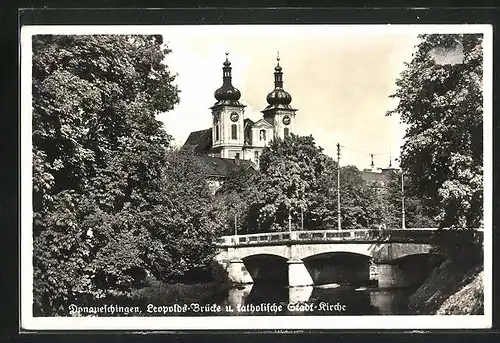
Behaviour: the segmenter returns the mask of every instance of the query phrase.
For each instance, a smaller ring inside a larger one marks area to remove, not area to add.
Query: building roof
[[[361,172],[361,178],[367,182],[375,182],[381,186],[382,186],[386,185],[388,181],[389,183],[391,173],[395,172],[399,172],[399,170],[400,169],[388,167],[390,168],[374,169],[366,169],[362,171]]]
[[[382,182],[386,181],[386,175],[381,173],[381,172],[372,171],[364,170],[365,171],[361,171],[361,178],[367,182]]]
[[[189,146],[194,147],[194,151],[198,153],[205,152],[209,151],[212,146],[212,128],[191,132],[183,146]]]
[[[210,156],[206,155],[199,155],[202,162],[206,167],[207,176],[211,177],[224,178],[228,176],[231,170],[232,170],[237,166],[247,169],[253,168],[252,169],[256,170],[255,164],[251,161],[239,159],[231,159],[215,157]]]
[[[256,127],[266,127],[273,128],[273,124],[269,122],[271,121],[262,118],[255,122],[254,125]]]

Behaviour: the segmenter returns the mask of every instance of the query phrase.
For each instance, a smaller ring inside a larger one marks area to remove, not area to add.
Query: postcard
[[[303,25],[23,26],[21,30],[21,330],[186,330],[475,329],[492,327],[492,27],[478,25]]]

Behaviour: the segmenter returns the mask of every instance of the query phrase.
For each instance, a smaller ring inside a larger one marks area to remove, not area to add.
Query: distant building
[[[395,172],[399,172],[399,169],[392,167],[392,162],[390,162],[388,168],[375,168],[373,161],[373,155],[372,158],[372,162],[370,168],[366,168],[361,171],[361,175],[362,179],[371,184],[378,189],[382,190],[387,186],[390,179],[391,174]]]
[[[213,93],[217,102],[210,108],[212,113],[212,127],[204,130],[191,132],[184,145],[192,147],[195,152],[215,158],[226,159],[235,159],[251,161],[257,166],[263,149],[275,138],[283,138],[295,131],[295,116],[297,110],[290,105],[292,98],[290,94],[283,89],[283,75],[278,56],[274,74],[274,80],[275,88],[267,96],[268,106],[262,110],[263,117],[255,122],[245,116],[245,106],[239,101],[241,96],[240,91],[232,85],[231,66],[226,54],[226,60],[223,64],[223,85]]]
[[[256,166],[253,162],[244,160],[231,159],[227,159],[205,155],[200,155],[201,161],[206,167],[206,176],[209,186],[214,193],[222,184],[224,180],[229,174],[233,170],[237,167],[245,169],[251,169],[256,170]]]

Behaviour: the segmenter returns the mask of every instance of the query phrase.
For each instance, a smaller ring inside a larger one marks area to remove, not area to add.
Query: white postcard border
[[[31,37],[38,34],[156,34],[167,27],[175,32],[181,25],[162,26],[24,26],[21,30],[20,58],[21,74],[21,219],[20,236],[21,266],[20,275],[20,329],[25,330],[159,330],[232,330],[327,329],[469,329],[490,328],[492,324],[492,193],[492,149],[493,53],[492,26],[484,24],[441,25],[330,25],[300,25],[300,29],[293,25],[272,25],[273,33],[287,35],[372,35],[397,33],[483,33],[484,83],[484,124],[483,128],[484,142],[484,293],[484,315],[470,316],[397,316],[248,316],[232,317],[228,316],[214,317],[85,317],[78,318],[64,317],[33,317],[33,272],[32,259],[33,255],[32,222],[32,152],[31,79],[32,64]],[[182,25],[183,30],[195,35],[212,35],[223,30],[239,35],[264,33],[272,27],[268,25],[232,25],[229,31],[227,25],[205,25],[201,31],[199,25]]]

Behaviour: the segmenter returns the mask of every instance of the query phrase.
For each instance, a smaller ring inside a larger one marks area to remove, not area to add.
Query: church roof
[[[215,91],[214,95],[217,101],[212,108],[217,106],[228,105],[228,106],[245,107],[243,104],[238,101],[240,99],[241,95],[240,91],[232,85],[231,67],[231,63],[228,59],[228,54],[226,51],[226,60],[223,64],[223,84],[220,88]]]
[[[275,69],[274,77],[275,75],[275,89],[268,94],[266,99],[269,105],[262,111],[265,114],[274,110],[282,109],[286,110],[297,111],[290,106],[292,99],[291,95],[283,89],[283,75],[282,68],[279,64],[280,58],[278,52],[277,62],[277,66],[273,69]]]
[[[269,117],[266,117],[262,119],[266,120],[269,124],[274,125],[274,119],[273,119]]]
[[[212,144],[212,128],[191,132],[183,146],[189,146],[194,147],[194,151],[199,153],[200,152],[207,152],[211,148]]]
[[[253,124],[255,125],[253,126],[258,127],[268,127],[272,128],[273,126],[271,122],[270,124],[270,121],[264,118],[262,118]]]
[[[255,164],[251,161],[239,159],[231,159],[216,157],[205,155],[201,155],[200,158],[202,162],[206,167],[207,172],[207,176],[212,177],[223,178],[228,176],[230,171],[237,166],[240,166],[246,169],[251,168],[255,170],[256,168]]]
[[[252,119],[246,118],[244,120],[244,126],[247,127],[245,126],[250,126],[254,125],[254,121],[250,120]]]

